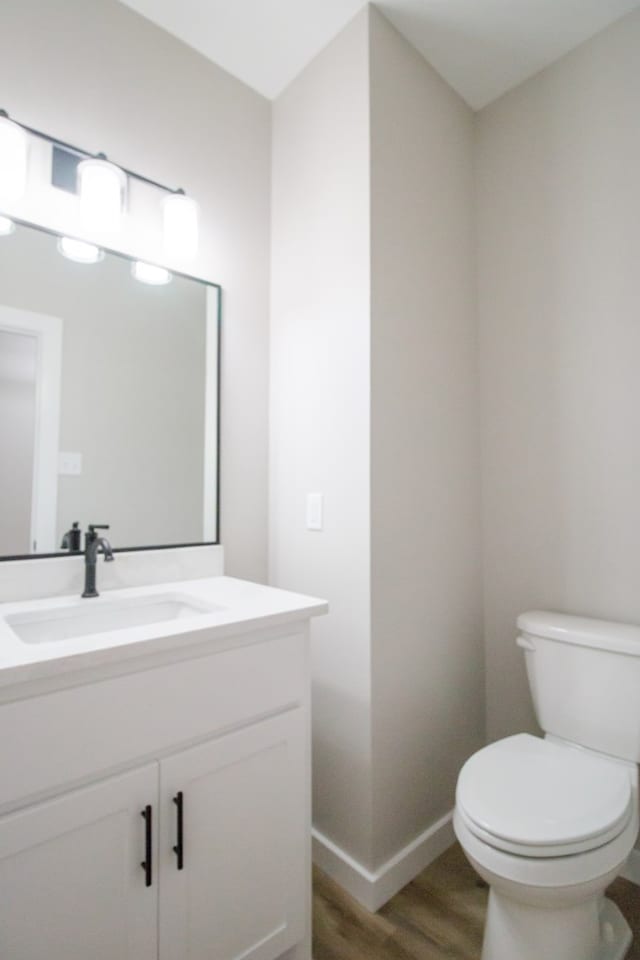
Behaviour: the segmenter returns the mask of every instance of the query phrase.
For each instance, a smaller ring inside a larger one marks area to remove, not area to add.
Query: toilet
[[[631,945],[631,930],[619,910],[603,893],[623,867],[638,837],[638,766],[640,759],[640,627],[545,612],[529,612],[518,617],[518,644],[524,651],[528,678],[536,715],[545,739],[522,733],[499,741],[475,753],[459,772],[453,829],[470,862],[490,887],[482,960],[622,960]]]

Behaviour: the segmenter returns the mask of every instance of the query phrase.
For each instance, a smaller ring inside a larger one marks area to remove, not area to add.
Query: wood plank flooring
[[[320,870],[314,868],[314,960],[479,960],[488,890],[482,885],[458,845],[454,845],[401,891],[376,914],[370,914]],[[619,878],[609,890],[609,894],[618,904],[634,931],[634,943],[626,960],[640,960],[640,888]]]

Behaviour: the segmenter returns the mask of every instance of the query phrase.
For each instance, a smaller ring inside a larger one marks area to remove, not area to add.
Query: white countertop
[[[36,680],[109,664],[120,663],[144,656],[217,641],[250,631],[275,627],[326,613],[329,605],[322,600],[224,576],[215,576],[202,579],[166,583],[104,591],[100,597],[84,600],[75,595],[0,604],[0,687]],[[131,600],[163,594],[181,595],[218,608],[198,615],[50,642],[30,643],[21,641],[6,621],[6,616],[58,610],[81,603],[93,612],[115,600]]]

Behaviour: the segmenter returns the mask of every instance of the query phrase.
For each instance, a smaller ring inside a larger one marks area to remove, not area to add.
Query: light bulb
[[[11,201],[19,200],[23,195],[26,189],[27,177],[28,139],[26,131],[20,126],[5,116],[0,116],[0,199]]]
[[[9,218],[4,216],[0,216],[0,236],[7,236],[15,232],[16,227],[15,222]]]
[[[191,260],[196,256],[198,249],[198,207],[195,201],[179,191],[165,196],[163,204],[164,246],[165,255],[171,260],[175,259],[184,261]]]
[[[104,251],[98,247],[92,244],[66,237],[59,237],[57,247],[61,254],[72,261],[84,264],[93,264],[101,261],[104,257]]]
[[[111,235],[119,232],[124,207],[127,178],[123,170],[105,159],[96,158],[82,161],[77,168],[77,180],[80,199],[80,208],[83,225],[88,231]]]
[[[135,261],[132,265],[132,273],[135,278],[141,282],[151,285],[167,285],[172,279],[170,272],[164,268],[156,266],[140,261]]]

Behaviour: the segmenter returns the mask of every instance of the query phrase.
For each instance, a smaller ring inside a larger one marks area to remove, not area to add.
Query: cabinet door
[[[155,813],[158,784],[158,766],[154,764],[0,818],[0,956],[5,960],[149,960],[157,956],[157,888],[155,870],[152,885],[146,887],[147,877],[141,863],[146,857],[147,822],[140,814],[151,803]]]
[[[308,840],[306,729],[301,709],[258,723],[170,758],[161,763],[161,841],[162,879],[160,891],[160,959],[170,960],[272,960],[304,937],[307,900]],[[183,868],[178,870],[178,807],[173,798],[182,799]]]

